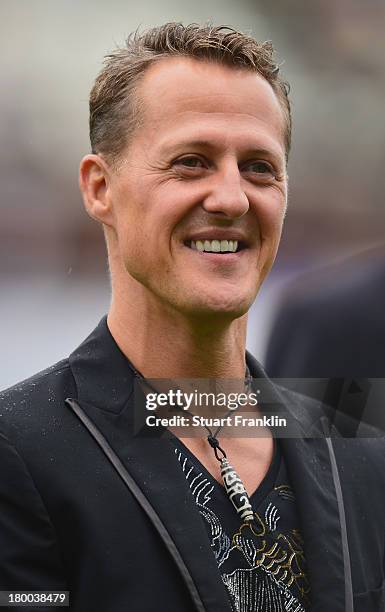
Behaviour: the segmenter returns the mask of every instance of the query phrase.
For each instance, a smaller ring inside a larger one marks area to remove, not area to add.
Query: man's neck
[[[130,300],[130,305],[114,298],[107,320],[109,329],[120,349],[142,375],[147,378],[243,378],[245,370],[245,347],[247,316],[230,321],[221,321],[219,316],[212,320],[192,320],[180,313],[171,311],[155,301],[139,304]]]

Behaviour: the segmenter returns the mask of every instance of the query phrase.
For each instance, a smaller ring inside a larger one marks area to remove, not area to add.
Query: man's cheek
[[[275,245],[279,239],[281,234],[283,222],[283,215],[277,214],[273,212],[267,212],[259,218],[260,226],[260,236],[261,242],[267,246],[268,244]]]
[[[124,262],[124,266],[129,273],[135,278],[139,280],[146,275],[146,270],[150,268],[151,264],[148,260],[148,255],[139,236],[135,237],[131,236],[127,237],[122,248],[122,258]]]

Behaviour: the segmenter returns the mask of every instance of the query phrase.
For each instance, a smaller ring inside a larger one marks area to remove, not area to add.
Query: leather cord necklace
[[[219,425],[214,432],[207,425],[203,424],[208,433],[207,440],[214,452],[216,458],[220,464],[221,469],[220,471],[225,490],[228,497],[242,521],[249,523],[254,520],[254,514],[250,500],[242,480],[228,460],[226,452],[221,446],[217,437],[224,424]],[[248,393],[252,382],[252,378],[248,367],[246,364],[245,380],[246,392]],[[153,391],[158,392],[147,380],[136,371],[137,374]],[[196,416],[188,410],[183,411],[191,416]],[[229,410],[224,419],[231,414],[235,410]]]

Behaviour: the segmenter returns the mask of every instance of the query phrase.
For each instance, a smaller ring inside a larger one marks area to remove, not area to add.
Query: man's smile
[[[235,253],[238,249],[238,240],[215,240],[207,240],[203,241],[199,240],[195,241],[191,241],[189,245],[193,250],[197,250],[201,252],[227,253]]]
[[[204,231],[196,232],[190,238],[183,241],[184,246],[185,246],[201,255],[219,255],[227,259],[229,258],[233,260],[235,255],[248,248],[249,242],[245,237],[244,233],[238,230],[234,230],[221,228],[213,228]]]
[[[185,241],[182,246],[191,253],[193,257],[197,257],[200,261],[206,260],[212,263],[225,265],[234,264],[243,259],[245,254],[250,251],[245,242],[240,242],[236,239],[232,240],[221,240],[215,239],[207,240]]]

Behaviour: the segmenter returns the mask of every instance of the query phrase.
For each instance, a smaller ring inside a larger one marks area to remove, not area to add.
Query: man
[[[317,278],[306,275],[288,288],[284,295],[272,329],[265,361],[266,370],[269,376],[288,379],[284,385],[298,390],[298,379],[305,379],[306,393],[315,397],[320,394],[320,386],[324,402],[336,409],[340,413],[353,417],[352,431],[363,421],[377,427],[385,426],[385,417],[376,402],[367,402],[375,394],[382,396],[383,382],[385,371],[384,349],[385,345],[385,323],[383,314],[385,305],[385,261],[383,248],[376,248],[355,256],[336,266],[317,271]],[[324,379],[322,385],[310,384],[308,379]]]
[[[266,357],[266,370],[272,377],[316,377],[385,378],[385,323],[384,319],[385,299],[385,255],[383,247],[370,250],[350,258],[337,266],[318,271],[316,280],[308,275],[300,279],[286,291],[274,323]]]
[[[245,350],[247,312],[275,259],[287,201],[286,163],[290,142],[290,115],[286,84],[280,79],[270,43],[261,44],[231,29],[169,24],[128,40],[127,47],[110,55],[90,94],[90,125],[92,152],[81,162],[80,183],[88,213],[104,225],[112,282],[112,301],[109,315],[68,359],[3,394],[2,404],[1,487],[1,590],[70,590],[70,609],[77,611],[227,611],[303,610],[324,611],[382,610],[384,606],[384,512],[385,457],[383,440],[324,440],[329,426],[316,406],[271,385],[257,362]],[[270,429],[261,437],[223,437],[218,429],[200,437],[155,437],[144,427],[144,435],[135,435],[135,382],[145,379],[250,379],[249,374],[265,385],[272,403],[282,405],[297,427],[297,438],[274,441]],[[234,478],[246,506],[250,500],[251,516],[241,519],[221,483],[225,452],[239,476]]]

